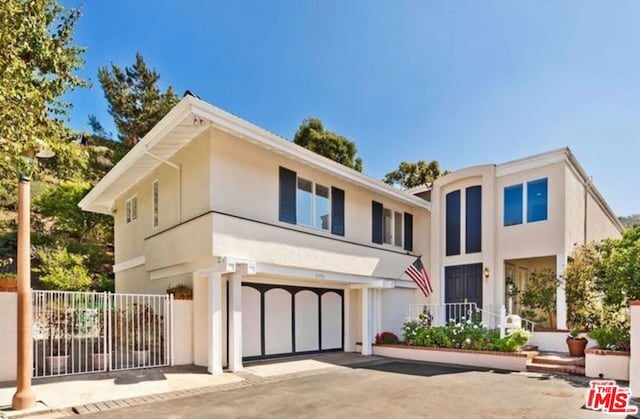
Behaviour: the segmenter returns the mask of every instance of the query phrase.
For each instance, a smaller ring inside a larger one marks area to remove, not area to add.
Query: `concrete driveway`
[[[349,368],[341,368],[314,375],[301,377],[279,382],[143,405],[86,416],[105,418],[157,418],[266,417],[281,418],[285,417],[328,418],[364,417],[372,418],[415,417],[455,418],[466,417],[498,418],[533,417],[556,418],[598,417],[598,414],[582,409],[586,382],[582,380],[555,378],[534,374],[481,371],[438,365],[385,359]]]

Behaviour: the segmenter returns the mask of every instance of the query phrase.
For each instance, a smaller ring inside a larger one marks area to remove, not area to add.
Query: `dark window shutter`
[[[279,170],[279,220],[287,223],[296,224],[296,172],[280,167]]]
[[[466,253],[474,253],[481,252],[482,234],[482,224],[481,220],[482,216],[482,191],[481,186],[466,187],[466,203],[465,220],[466,218],[465,230],[466,242],[465,247]]]
[[[345,223],[344,219],[345,213],[345,194],[344,190],[332,186],[331,191],[331,233],[336,235],[345,236]]]
[[[445,219],[446,226],[446,256],[458,255],[460,254],[461,224],[461,190],[457,190],[446,194],[446,221]]]
[[[383,222],[383,204],[372,200],[372,242],[378,244],[383,244],[383,229],[384,231]]]
[[[404,249],[408,251],[413,251],[413,218],[412,214],[408,213],[404,213]]]

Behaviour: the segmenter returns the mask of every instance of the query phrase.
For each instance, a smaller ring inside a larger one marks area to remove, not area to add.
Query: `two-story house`
[[[507,283],[517,282],[524,290],[532,271],[550,268],[560,279],[574,244],[618,235],[622,227],[568,148],[499,165],[485,165],[456,171],[437,180],[432,186],[403,191],[318,155],[188,94],[103,178],[79,204],[83,210],[112,215],[115,221],[115,261],[116,291],[128,293],[164,293],[168,286],[183,283],[193,286],[193,362],[217,373],[226,365],[234,371],[242,368],[242,360],[335,350],[355,351],[357,342],[363,354],[370,354],[375,333],[389,329],[399,335],[410,305],[428,302],[403,271],[421,254],[434,290],[428,301],[432,306],[467,301],[494,312],[504,305],[517,312],[519,302],[507,295]],[[557,289],[557,327],[566,327],[564,292],[561,286]]]
[[[354,351],[356,342],[362,342],[362,352],[369,355],[374,332],[389,329],[399,334],[409,304],[421,300],[414,283],[402,274],[418,255],[429,255],[429,203],[307,150],[194,97],[186,96],[111,170],[79,204],[84,210],[113,215],[115,222],[115,261],[116,291],[128,293],[164,293],[169,284],[185,283],[194,287],[194,364],[208,366],[211,372],[220,372],[225,364],[234,370],[242,368],[242,360],[330,350]]]
[[[427,199],[432,203],[430,236],[431,246],[430,271],[439,304],[473,302],[489,311],[498,312],[501,306],[506,306],[507,311],[518,314],[523,310],[519,300],[528,287],[532,274],[543,272],[555,275],[559,285],[556,290],[556,317],[540,325],[560,329],[567,329],[567,316],[563,277],[565,267],[575,245],[619,236],[623,228],[620,222],[569,149],[564,148],[498,165],[492,164],[478,166],[456,171],[436,180],[432,186],[415,188],[410,192]]]

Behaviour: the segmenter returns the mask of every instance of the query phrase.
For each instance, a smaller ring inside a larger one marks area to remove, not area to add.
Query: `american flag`
[[[421,257],[419,257],[404,271],[418,286],[422,291],[427,298],[433,291],[428,275],[421,260]]]

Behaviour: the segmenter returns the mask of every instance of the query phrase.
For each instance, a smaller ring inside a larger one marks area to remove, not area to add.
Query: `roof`
[[[84,210],[106,214],[112,214],[116,200],[128,190],[164,162],[168,161],[173,155],[211,126],[301,162],[321,171],[329,173],[346,181],[410,206],[430,209],[431,205],[426,201],[315,153],[208,103],[192,95],[185,95],[181,101],[144,136],[141,141],[128,152],[80,202],[79,206]]]

